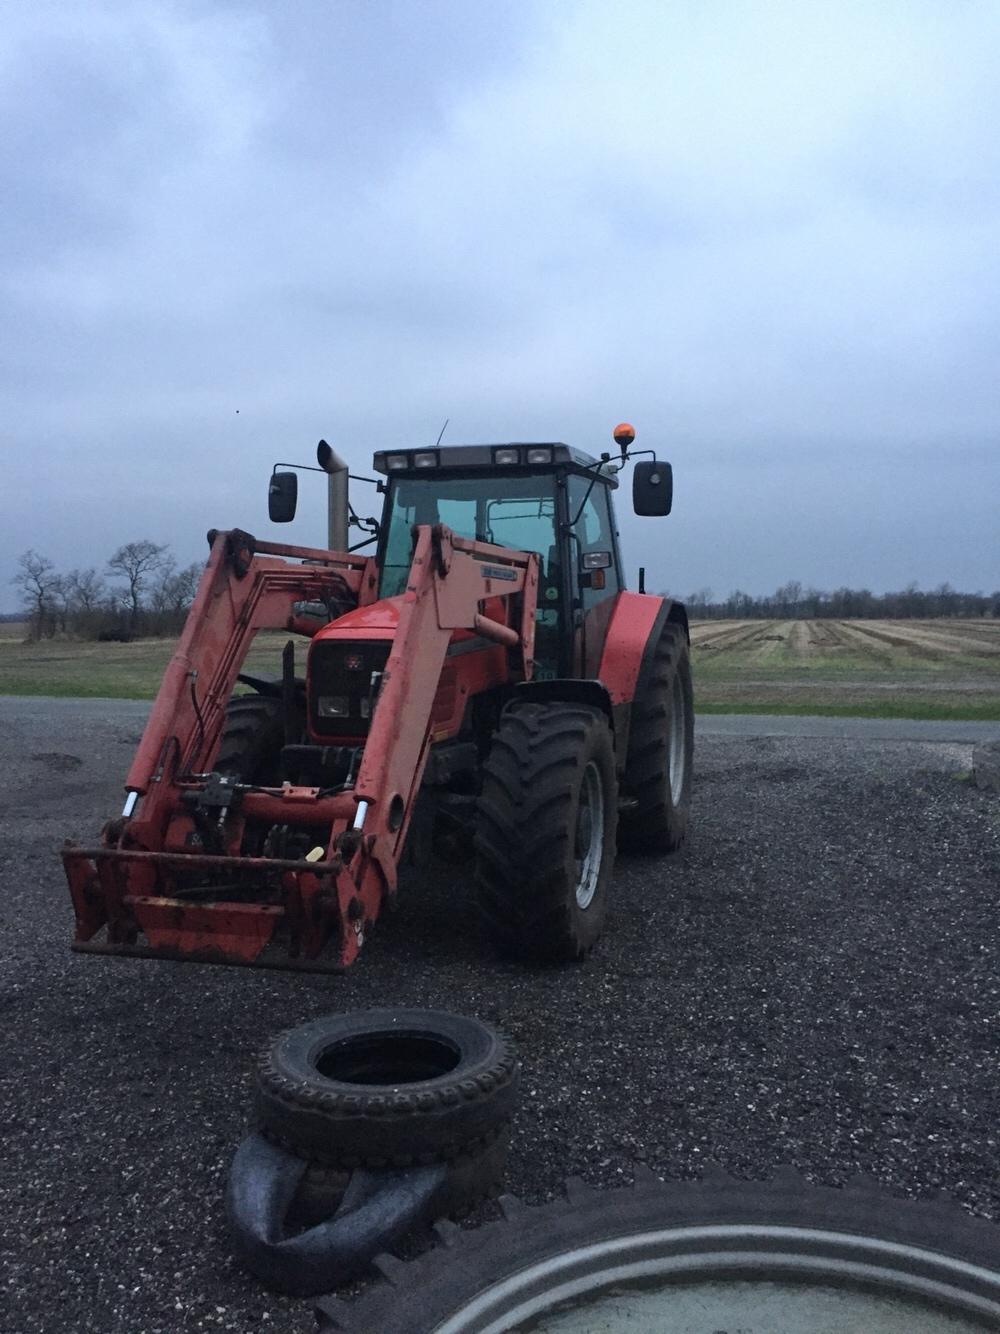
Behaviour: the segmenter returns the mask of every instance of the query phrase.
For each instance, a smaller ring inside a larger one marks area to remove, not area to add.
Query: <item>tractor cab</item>
[[[535,639],[535,678],[540,680],[585,675],[578,632],[588,614],[625,586],[610,491],[617,486],[617,463],[595,459],[562,443],[516,444],[458,446],[428,450],[377,452],[374,469],[389,480],[378,545],[379,597],[395,597],[405,590],[411,564],[414,525],[442,523],[459,536],[516,550],[536,553],[540,560]]]
[[[600,459],[560,442],[521,442],[377,451],[373,461],[379,491],[386,493],[381,520],[359,520],[347,498],[347,465],[324,440],[317,449],[318,470],[328,474],[330,497],[329,549],[346,550],[349,526],[359,527],[371,535],[349,550],[355,551],[377,541],[378,600],[396,598],[406,590],[412,560],[415,527],[441,525],[465,539],[538,555],[539,584],[535,617],[535,680],[596,678],[608,622],[616,595],[626,588],[611,493],[626,462],[633,459],[634,428],[623,422],[612,433],[621,456],[602,453]],[[638,515],[667,515],[673,505],[671,464],[655,460],[635,463],[633,471],[633,508]],[[287,522],[295,516],[297,490],[296,474],[278,470],[292,465],[276,464],[269,485],[269,515],[273,522]]]

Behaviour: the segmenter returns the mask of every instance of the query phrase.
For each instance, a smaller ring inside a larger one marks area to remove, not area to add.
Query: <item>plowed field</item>
[[[825,620],[739,620],[698,622],[692,626],[692,653],[698,711],[822,712],[882,716],[1000,718],[1000,620],[837,621]]]

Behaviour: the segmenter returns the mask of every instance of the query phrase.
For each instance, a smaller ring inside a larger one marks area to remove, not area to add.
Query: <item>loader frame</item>
[[[539,557],[460,537],[441,524],[416,526],[409,578],[357,773],[341,791],[291,784],[267,787],[221,778],[212,769],[231,695],[255,635],[269,629],[312,635],[320,626],[298,612],[299,604],[336,602],[348,594],[362,606],[376,599],[377,569],[374,560],[353,554],[262,542],[239,530],[210,533],[211,555],[126,780],[127,798],[122,816],[106,825],[98,848],[67,844],[62,853],[77,922],[73,949],[81,952],[334,972],[351,964],[382,907],[396,892],[398,867],[428,755],[433,705],[448,648],[456,630],[468,630],[505,649],[510,683],[532,681]],[[242,855],[247,820],[316,830],[316,844],[305,859]]]

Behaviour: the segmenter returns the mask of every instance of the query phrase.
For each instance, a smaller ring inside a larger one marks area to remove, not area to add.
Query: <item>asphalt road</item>
[[[966,742],[975,743],[1000,740],[1000,723],[968,720],[927,720],[810,716],[784,716],[760,714],[700,715],[696,721],[696,732],[702,736],[823,738],[849,740],[882,741]]]
[[[550,1197],[568,1174],[607,1186],[626,1180],[638,1159],[665,1177],[694,1176],[711,1160],[740,1176],[763,1177],[774,1164],[794,1164],[818,1182],[837,1184],[862,1170],[904,1195],[947,1189],[965,1207],[999,1220],[997,1034],[1000,1021],[1000,799],[969,784],[971,741],[720,735],[726,720],[703,718],[698,742],[693,835],[688,849],[669,859],[619,859],[607,934],[585,965],[561,969],[525,968],[497,960],[475,939],[466,914],[468,875],[445,868],[403,887],[399,909],[379,924],[354,970],[333,978],[71,956],[71,912],[56,852],[64,836],[90,841],[121,801],[121,783],[148,705],[98,701],[0,700],[0,995],[4,1056],[0,1066],[0,1330],[5,1334],[171,1334],[220,1330],[307,1334],[313,1326],[306,1305],[265,1293],[231,1259],[221,1201],[227,1163],[245,1128],[255,1053],[266,1035],[329,1011],[381,1004],[437,1005],[473,1014],[508,1029],[521,1049],[525,1074],[508,1175],[509,1188],[534,1202]]]
[[[696,734],[702,736],[832,738],[837,739],[954,742],[1000,741],[1000,722],[851,718],[816,716],[785,716],[761,714],[705,714],[696,718]],[[69,719],[71,725],[86,727],[94,722],[116,722],[142,725],[151,707],[146,701],[0,696],[0,718],[13,725],[49,727],[49,719]]]

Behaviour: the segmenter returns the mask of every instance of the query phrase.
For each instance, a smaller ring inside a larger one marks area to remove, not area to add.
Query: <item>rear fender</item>
[[[645,680],[651,668],[656,647],[667,623],[679,625],[689,643],[689,627],[686,609],[682,603],[662,597],[625,591],[617,595],[605,639],[600,668],[600,677],[610,700],[616,727],[616,749],[621,762],[627,753],[631,706],[636,696],[643,688]]]

